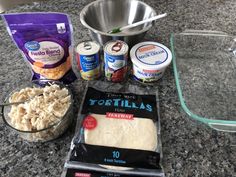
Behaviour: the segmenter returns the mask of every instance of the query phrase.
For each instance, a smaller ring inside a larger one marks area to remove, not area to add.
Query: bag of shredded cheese
[[[41,13],[26,13],[6,14],[2,15],[2,16],[6,23],[8,32],[19,49],[32,70],[32,80],[45,79],[58,80],[63,82],[67,84],[73,82],[76,78],[75,74],[73,73],[71,65],[72,59],[72,27],[69,18],[66,14],[60,13]]]
[[[68,168],[72,168],[99,172],[120,174],[125,175],[160,176],[164,176],[160,161],[161,160],[160,122],[159,109],[157,99],[157,92],[153,92],[149,89],[135,85],[124,85],[98,81],[90,82],[86,92],[79,116],[76,131],[77,132],[72,142],[72,146],[69,155],[69,159],[65,165]]]

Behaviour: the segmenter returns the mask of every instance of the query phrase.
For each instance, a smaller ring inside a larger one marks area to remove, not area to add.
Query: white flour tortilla
[[[106,118],[106,115],[95,114],[91,114],[97,121],[97,125],[94,129],[90,130],[86,129],[84,131],[85,144],[96,145],[114,147],[132,149],[142,150],[155,151],[157,147],[157,131],[155,123],[151,119],[134,117],[134,120],[119,119],[111,118]],[[120,167],[104,165],[100,166],[111,169],[124,170],[131,169],[126,167]]]

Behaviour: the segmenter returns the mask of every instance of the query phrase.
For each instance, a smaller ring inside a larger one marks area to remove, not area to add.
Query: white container
[[[161,78],[163,75],[167,66],[171,63],[172,57],[171,51],[165,46],[159,43],[155,42],[148,41],[146,42],[142,42],[137,44],[131,49],[130,54],[131,60],[133,64],[133,75],[135,79],[143,83],[149,83],[154,82]]]

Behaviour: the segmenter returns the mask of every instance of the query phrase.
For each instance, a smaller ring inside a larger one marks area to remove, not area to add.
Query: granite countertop
[[[171,177],[231,177],[236,176],[236,162],[235,135],[221,132],[217,132],[188,118],[181,108],[177,96],[172,67],[168,67],[164,77],[157,85],[160,93],[161,103],[161,117],[163,152],[163,164],[166,176]],[[236,8],[236,0],[177,0],[173,1],[169,0],[145,0],[145,2],[154,7],[157,13],[168,13],[168,17],[160,20],[147,34],[144,39],[158,41],[169,47],[169,38],[171,32],[180,32],[186,29],[202,29],[223,31],[236,36],[235,10]],[[51,176],[55,177],[61,175],[66,156],[69,149],[74,130],[73,124],[64,135],[53,141],[45,143],[29,143],[22,140],[6,127],[0,118],[0,177],[42,177]],[[15,84],[24,82],[29,80],[31,75],[19,52],[8,35],[2,20],[0,21],[0,101]],[[54,11],[68,13],[71,17],[74,29],[74,39],[76,43],[89,39],[88,32],[81,24],[79,20],[79,14],[82,8],[92,0],[48,0],[48,1],[20,6],[10,10],[6,13],[14,12],[45,11]],[[72,87],[78,99],[84,89],[84,81],[77,80]],[[80,98],[75,102],[79,107]]]

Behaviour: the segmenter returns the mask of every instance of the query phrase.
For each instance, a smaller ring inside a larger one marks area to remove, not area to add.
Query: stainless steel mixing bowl
[[[115,28],[125,26],[151,17],[157,14],[156,13],[153,8],[143,2],[136,0],[98,0],[89,4],[83,8],[80,14],[80,21],[85,27],[89,29],[90,35],[92,39],[98,42],[103,45],[108,41],[117,39],[122,40],[129,44],[131,46],[137,43],[142,40],[147,31],[151,28],[154,23],[151,22],[135,27],[124,32],[114,34],[110,34],[107,32]]]

